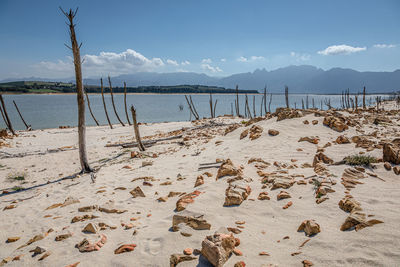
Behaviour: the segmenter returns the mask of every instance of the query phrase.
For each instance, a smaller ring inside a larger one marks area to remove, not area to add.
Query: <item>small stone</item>
[[[246,264],[242,261],[238,261],[240,262],[236,262],[234,266],[235,267],[246,267]]]
[[[385,162],[384,164],[384,168],[388,171],[390,171],[392,168],[391,164],[389,162]]]
[[[249,133],[249,129],[247,129],[243,131],[240,135],[240,140],[241,140],[246,137],[247,137],[248,133]]]
[[[55,237],[55,241],[61,241],[66,239],[72,236],[72,234],[70,233],[65,233],[67,234],[62,234]]]
[[[291,201],[289,201],[286,205],[281,208],[286,209],[290,207],[291,205],[292,207],[293,202]]]
[[[319,224],[318,224],[313,220],[306,220],[302,222],[297,231],[300,232],[300,231],[304,231],[307,236],[315,235],[316,234],[320,232],[320,228]]]
[[[33,256],[35,256],[43,253],[47,250],[41,247],[37,246],[37,247],[29,251],[29,252],[33,252]]]
[[[270,129],[269,128],[268,133],[269,135],[274,136],[278,135],[280,132],[278,130]]]
[[[277,196],[277,200],[285,199],[287,198],[291,198],[290,194],[288,192],[284,191],[280,191],[280,192]]]
[[[136,246],[136,244],[124,244],[117,248],[114,252],[114,254],[120,254],[125,252],[129,252],[134,250]]]
[[[400,167],[396,166],[392,168],[394,169],[393,170],[396,175],[399,175],[400,173]]]
[[[193,251],[193,249],[189,248],[187,248],[183,250],[183,253],[186,255],[192,255]]]
[[[303,260],[302,263],[303,263],[303,267],[309,267],[313,266],[313,263],[311,261],[307,260]]]
[[[268,192],[261,192],[258,197],[258,200],[270,200],[270,197],[268,196]]]
[[[166,202],[168,199],[168,197],[159,197],[157,200],[160,202]]]
[[[98,230],[96,225],[92,223],[88,223],[84,228],[82,231],[83,232],[89,233],[93,233],[93,234],[97,233]]]
[[[233,253],[237,256],[243,256],[243,254],[239,249],[235,248],[233,251]]]
[[[38,261],[42,261],[43,260],[52,254],[50,253],[52,252],[48,251],[44,253],[38,260]]]
[[[7,239],[6,243],[12,243],[17,241],[21,238],[19,237],[11,237],[7,238]]]
[[[153,162],[151,161],[143,161],[142,163],[142,167],[151,166],[153,165]]]
[[[264,251],[263,251],[259,253],[259,256],[270,256],[270,254]]]
[[[132,198],[141,197],[145,197],[145,195],[141,188],[138,186],[131,191],[130,190],[130,194],[134,197]]]
[[[238,234],[242,232],[240,229],[232,227],[227,227],[227,230],[235,234]]]
[[[194,187],[196,187],[204,184],[204,179],[202,175],[199,175],[196,180]]]

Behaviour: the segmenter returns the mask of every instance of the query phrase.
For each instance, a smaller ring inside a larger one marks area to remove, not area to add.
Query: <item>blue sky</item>
[[[312,65],[325,69],[336,67],[351,68],[362,71],[392,71],[400,68],[400,1],[353,1],[349,0],[329,1],[316,0],[298,1],[205,0],[199,1],[184,0],[108,1],[101,0],[93,1],[51,0],[43,1],[21,0],[0,0],[0,79],[36,76],[36,77],[61,78],[74,76],[70,52],[63,44],[70,42],[64,18],[58,7],[66,9],[80,7],[76,18],[78,39],[83,42],[81,54],[85,59],[83,70],[84,77],[94,77],[146,71],[162,72],[191,71],[216,76],[225,76],[236,73],[253,71],[258,68],[274,69],[291,65]]]

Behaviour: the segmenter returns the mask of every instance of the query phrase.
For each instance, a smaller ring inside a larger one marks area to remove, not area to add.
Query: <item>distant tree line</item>
[[[76,88],[74,84],[42,82],[13,82],[11,83],[6,83],[0,84],[0,92],[29,93],[44,93],[48,92],[61,93],[72,93],[76,92]],[[175,86],[149,86],[127,87],[127,93],[158,93],[162,94],[181,93],[216,93],[214,94],[223,93],[235,93],[236,89],[228,89],[221,87],[197,85],[179,85]],[[101,86],[86,85],[85,88],[86,92],[91,93],[101,93]],[[124,87],[113,87],[113,92],[118,93],[124,93]],[[258,93],[258,90],[239,90],[239,93]],[[109,88],[105,87],[103,92],[110,92]]]

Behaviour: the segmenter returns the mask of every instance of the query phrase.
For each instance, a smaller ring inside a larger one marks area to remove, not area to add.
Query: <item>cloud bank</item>
[[[373,47],[378,48],[393,48],[397,46],[393,44],[376,44],[374,45],[373,46]]]
[[[359,52],[364,51],[368,48],[364,47],[354,47],[347,45],[343,45],[345,44],[341,45],[336,45],[330,46],[323,50],[317,52],[318,54],[326,56],[329,55],[348,55],[350,54]]]

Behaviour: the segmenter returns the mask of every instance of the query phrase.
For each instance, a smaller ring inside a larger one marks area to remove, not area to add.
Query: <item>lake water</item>
[[[77,102],[76,95],[52,95],[24,94],[22,95],[3,95],[9,116],[14,128],[18,130],[23,130],[25,128],[12,102],[14,99],[17,104],[26,122],[31,125],[33,129],[55,128],[62,125],[76,126],[78,121],[77,112]],[[174,94],[169,95],[159,94],[127,94],[127,101],[128,108],[132,104],[136,107],[138,122],[150,122],[183,121],[190,119],[190,112],[185,99],[184,95]],[[221,94],[214,94],[213,101],[218,100],[216,108],[216,116],[226,114],[231,114],[231,104],[234,106],[235,95]],[[101,94],[90,94],[89,98],[92,110],[96,118],[101,125],[106,125],[107,122],[103,106]],[[209,95],[191,95],[198,113],[202,117],[210,117],[209,99]],[[312,106],[312,99],[314,99],[315,105],[318,109],[325,100],[330,98],[332,107],[339,107],[341,95],[308,95],[310,109]],[[115,94],[114,99],[119,117],[126,123],[126,118],[123,99],[123,94]],[[289,102],[291,107],[301,108],[302,99],[306,102],[306,95],[300,94],[289,95]],[[285,107],[285,100],[284,95],[273,95],[271,107],[272,112],[278,107]],[[113,124],[119,123],[113,111],[110,95],[108,93],[105,97],[109,117]],[[256,112],[259,116],[262,95],[255,95]],[[96,125],[93,120],[86,105],[86,125]],[[239,95],[240,113],[244,114],[245,95]],[[367,104],[373,104],[375,95],[367,95]],[[253,95],[248,95],[251,112],[253,113]],[[0,128],[5,128],[5,122],[1,119]],[[180,110],[179,105],[183,105],[183,111]],[[363,100],[359,96],[359,103]],[[268,95],[267,108],[268,108],[269,97]],[[327,108],[323,103],[323,109]]]

